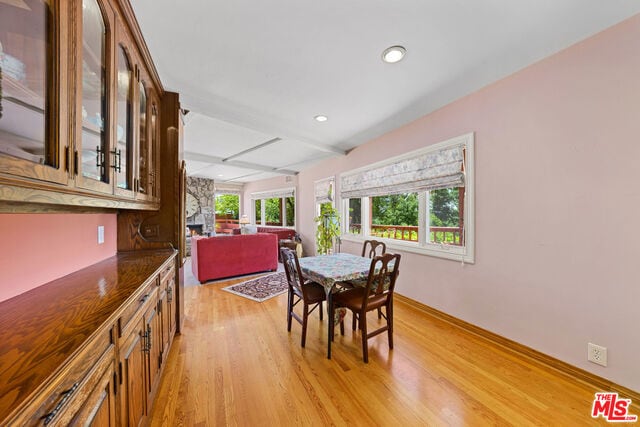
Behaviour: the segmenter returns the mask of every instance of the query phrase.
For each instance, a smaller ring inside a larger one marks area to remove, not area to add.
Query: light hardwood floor
[[[301,326],[294,322],[291,333],[286,331],[286,294],[258,303],[220,290],[235,280],[206,285],[187,286],[185,293],[186,320],[183,335],[176,336],[149,421],[152,426],[236,426],[341,425],[422,426],[543,425],[566,426],[606,424],[602,419],[594,420],[589,416],[595,389],[567,378],[535,362],[516,356],[482,339],[399,301],[395,303],[394,350],[389,352],[386,333],[369,340],[369,365],[362,362],[359,334],[352,335],[349,315],[344,337],[337,330],[332,360],[326,359],[327,321],[320,322],[316,311],[310,317],[306,348],[300,348]],[[378,322],[374,312],[369,322]]]

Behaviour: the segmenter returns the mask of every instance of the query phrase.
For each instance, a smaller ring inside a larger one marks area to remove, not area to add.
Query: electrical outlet
[[[104,226],[98,226],[97,232],[98,232],[97,238],[98,242],[98,244],[103,244],[104,242]]]
[[[592,343],[588,343],[588,361],[598,364],[602,366],[607,366],[607,348]]]
[[[145,225],[142,229],[142,233],[143,237],[148,238],[158,237],[160,233],[160,226],[158,225]]]

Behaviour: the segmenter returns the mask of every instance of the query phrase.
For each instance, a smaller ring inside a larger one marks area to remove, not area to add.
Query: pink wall
[[[60,277],[114,255],[117,249],[117,214],[0,214],[0,234],[3,243],[0,247],[0,302]],[[105,243],[97,245],[97,228],[100,224],[105,227]]]
[[[347,156],[326,161],[299,174],[299,228],[308,251],[313,249],[313,181],[470,132],[476,132],[476,263],[472,265],[404,252],[397,291],[418,301],[640,392],[640,370],[637,363],[640,352],[640,287],[636,269],[638,260],[640,196],[637,174],[640,149],[640,14],[626,21],[354,150]],[[588,341],[608,347],[609,366],[605,368],[586,362]],[[358,244],[344,243],[343,251],[358,252]]]

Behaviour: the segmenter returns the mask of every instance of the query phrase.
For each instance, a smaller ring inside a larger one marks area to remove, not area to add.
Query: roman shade
[[[315,201],[320,204],[325,203],[332,202],[334,197],[333,197],[335,186],[335,177],[332,177],[321,180],[314,182],[314,187]]]
[[[228,194],[241,195],[243,191],[243,185],[236,185],[228,183],[218,183],[214,182],[214,190],[215,194]]]
[[[436,149],[417,151],[404,156],[341,175],[340,190],[343,199],[416,192],[464,186],[464,143],[454,145]]]
[[[287,189],[281,189],[261,192],[251,193],[251,199],[256,200],[276,198],[281,198],[294,197],[295,193],[295,188],[289,188]]]

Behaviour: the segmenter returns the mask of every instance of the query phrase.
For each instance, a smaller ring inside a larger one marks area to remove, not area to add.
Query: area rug
[[[261,302],[284,293],[288,291],[288,285],[285,272],[277,272],[276,273],[270,274],[254,279],[222,288],[222,290],[250,299],[254,301]]]

